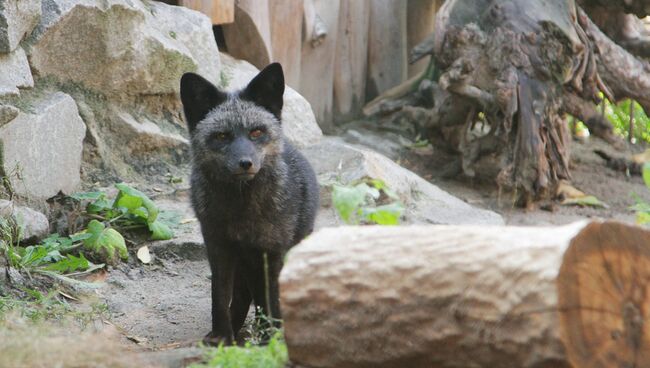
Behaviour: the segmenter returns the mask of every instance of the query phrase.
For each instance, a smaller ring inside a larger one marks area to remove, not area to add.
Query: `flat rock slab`
[[[475,207],[446,192],[380,154],[370,150],[350,145],[337,138],[325,138],[318,144],[306,148],[302,150],[314,168],[321,183],[335,183],[348,184],[366,178],[382,179],[390,188],[396,192],[406,207],[403,224],[485,224],[500,225],[504,224],[502,217],[494,212]],[[319,226],[331,226],[342,225],[331,207],[330,188],[321,188],[321,209],[318,220]]]
[[[80,182],[80,171],[82,148],[86,127],[79,114],[74,100],[68,94],[57,92],[37,100],[29,112],[20,112],[16,118],[0,127],[0,163],[7,174],[16,193],[29,198],[45,199],[55,195],[60,191],[71,193],[76,190]],[[11,175],[12,172],[20,172],[19,176]]]

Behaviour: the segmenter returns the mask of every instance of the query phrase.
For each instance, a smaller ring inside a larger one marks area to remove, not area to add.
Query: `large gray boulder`
[[[41,0],[2,0],[0,3],[0,53],[8,53],[16,49],[25,36],[29,35],[39,21],[41,13]]]
[[[42,20],[30,40],[30,59],[32,67],[39,76],[51,76],[63,82],[73,82],[106,95],[140,95],[169,94],[178,92],[180,76],[185,72],[194,71],[215,82],[219,80],[219,55],[209,18],[201,13],[182,7],[170,6],[156,1],[124,0],[44,0]]]
[[[9,177],[14,190],[18,194],[33,199],[46,199],[60,192],[72,193],[80,183],[80,171],[82,148],[86,127],[79,114],[74,100],[68,95],[61,92],[55,92],[35,101],[29,112],[20,112],[17,117],[0,127],[0,164]],[[20,175],[10,175],[16,171]]]
[[[19,95],[19,88],[29,88],[34,86],[34,82],[26,55],[22,48],[19,48],[8,54],[0,54],[0,96],[11,95]]]
[[[322,132],[316,121],[312,108],[308,101],[297,92],[288,86],[285,86],[284,103],[282,114],[282,120],[283,130],[285,135],[289,141],[299,147],[306,147],[318,143],[322,136]],[[229,55],[221,53],[222,71],[222,76],[219,86],[228,90],[235,90],[245,87],[259,71],[256,67],[246,61],[236,59]]]
[[[497,213],[475,207],[453,196],[382,155],[371,150],[347,144],[338,138],[325,138],[318,144],[301,149],[314,168],[322,185],[335,183],[350,184],[365,178],[381,179],[398,195],[405,206],[404,223],[409,224],[481,224],[504,225],[504,220]],[[321,190],[321,207],[316,227],[335,226],[343,224],[331,206],[330,188],[326,185]]]

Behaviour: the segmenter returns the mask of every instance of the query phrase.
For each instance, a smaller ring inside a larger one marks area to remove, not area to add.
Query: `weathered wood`
[[[366,84],[369,12],[369,0],[342,0],[340,5],[334,77],[334,98],[333,105],[335,121],[346,122],[360,114],[361,108],[365,102],[365,88]]]
[[[614,96],[615,100],[619,100],[627,98],[631,98],[637,101],[643,107],[646,112],[650,112],[650,96],[647,92],[650,88],[650,63],[644,60],[638,59],[623,48],[615,43],[602,32],[589,18],[583,11],[580,11],[578,19],[581,25],[589,36],[593,43],[593,47],[598,51],[596,53],[598,61],[597,65],[599,74],[607,88],[609,88]]]
[[[648,319],[646,306],[650,300],[645,283],[650,274],[650,231],[617,223],[577,223],[568,226],[543,228],[456,226],[376,227],[324,229],[311,236],[290,252],[280,278],[285,335],[291,361],[305,367],[489,367],[493,368],[562,367],[591,368],[650,366],[649,346],[650,328],[642,322]]]
[[[316,43],[313,37],[303,39],[301,55],[301,71],[299,91],[311,104],[321,129],[327,132],[333,130],[333,118],[332,114],[334,70],[337,38],[338,20],[340,0],[313,0],[315,16],[322,21],[321,25],[326,27],[326,36],[319,38]]]
[[[213,24],[225,24],[234,22],[235,18],[235,0],[180,0],[179,5],[187,7],[202,12],[210,17]]]
[[[442,1],[434,0],[408,0],[407,15],[407,51],[409,51],[426,39],[434,31],[435,15],[437,10]],[[426,69],[428,65],[428,60],[424,59],[408,66],[408,79],[420,73]]]
[[[286,84],[294,88],[298,88],[300,84],[301,50],[299,46],[302,41],[303,7],[304,0],[270,0],[269,4],[270,18],[271,24],[272,60],[279,62],[283,65],[285,80]]]
[[[263,68],[271,62],[272,58],[270,17],[268,0],[237,0],[235,8],[235,22],[231,24],[227,24],[223,26],[223,31],[228,51],[233,57],[246,60],[260,69]]]
[[[368,47],[368,72],[366,94],[366,99],[372,99],[389,89],[400,84],[407,79],[407,31],[406,27],[407,17],[407,2],[400,0],[371,0],[370,5],[370,20]]]

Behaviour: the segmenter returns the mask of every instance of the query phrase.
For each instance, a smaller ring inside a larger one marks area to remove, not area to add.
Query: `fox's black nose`
[[[245,170],[247,170],[251,168],[253,164],[251,160],[249,159],[241,159],[239,162],[240,167]]]

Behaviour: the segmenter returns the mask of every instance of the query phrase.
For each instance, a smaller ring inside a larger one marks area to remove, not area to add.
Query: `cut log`
[[[648,318],[650,298],[646,281],[650,276],[650,232],[638,227],[610,222],[589,224],[582,222],[566,226],[545,228],[456,226],[374,227],[324,229],[310,237],[290,252],[280,278],[285,335],[291,361],[303,367],[525,367],[563,368],[650,367],[650,325],[644,323]]]
[[[229,54],[236,58],[245,60],[256,66],[257,68],[262,69],[269,64],[272,59],[270,15],[269,10],[269,4],[268,0],[237,0],[235,8],[235,22],[232,24],[227,24],[223,26],[223,32]]]
[[[300,78],[301,50],[299,46],[302,41],[303,9],[304,0],[270,0],[269,5],[271,28],[272,56],[272,60],[282,63],[286,83],[293,88],[299,88]]]
[[[365,94],[367,63],[368,32],[369,22],[369,0],[343,0],[340,6],[334,77],[334,99],[333,103],[334,117],[337,122],[346,122],[358,116],[365,101]]]
[[[312,1],[315,21],[311,22],[316,25],[321,25],[317,27],[322,30],[315,32],[311,37],[303,38],[301,60],[301,72],[299,92],[309,101],[320,126],[326,132],[331,132],[333,128],[333,118],[332,114],[333,98],[334,64],[336,49],[338,24],[340,0],[314,0],[305,2],[305,5]],[[324,31],[321,27],[326,27],[326,35],[323,37],[313,36]]]
[[[234,14],[235,10],[235,0],[180,0],[179,5],[180,5],[202,12],[210,17],[213,24],[225,24],[234,22],[235,16]]]
[[[407,13],[407,5],[405,1],[399,0],[372,0],[370,4],[370,20],[368,50],[368,72],[366,94],[368,100],[375,98],[383,92],[401,83],[407,79],[407,33],[406,29]]]

